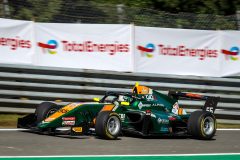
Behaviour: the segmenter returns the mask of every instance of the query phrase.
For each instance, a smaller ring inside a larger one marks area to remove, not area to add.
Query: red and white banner
[[[32,56],[34,53],[34,29],[33,22],[29,21],[14,20],[4,19],[0,18],[0,63],[31,64],[32,62]]]
[[[0,18],[0,63],[29,64],[40,66],[67,67],[73,68],[120,71],[166,74],[205,76],[219,77],[236,75],[240,75],[240,31],[214,31],[198,30],[176,29],[145,27],[135,27],[131,25],[91,24],[36,23],[29,21],[12,20]]]
[[[150,27],[135,27],[135,68],[137,72],[154,73],[166,74],[183,75],[211,76],[219,76],[221,67],[220,66],[219,51],[220,43],[218,31],[187,30],[183,29],[154,28]]]
[[[132,63],[133,59],[131,48],[131,25],[115,25],[93,24],[73,24],[35,23],[36,40],[37,44],[36,49],[36,53],[33,58],[33,64],[38,65],[60,67],[67,67],[87,69],[109,70],[118,71],[133,71],[133,67]]]

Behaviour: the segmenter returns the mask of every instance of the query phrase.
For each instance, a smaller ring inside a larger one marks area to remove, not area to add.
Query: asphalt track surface
[[[54,137],[56,136],[40,135],[38,134],[20,131],[0,131],[0,156],[36,156],[59,155],[122,155],[165,154],[187,154],[210,153],[240,153],[240,130],[230,131],[226,131],[217,131],[216,135],[214,140],[209,141],[197,140],[189,138],[159,138],[148,138],[148,139],[129,137],[120,137],[119,140],[105,140],[99,139],[93,136],[77,136],[79,137],[62,136]]]

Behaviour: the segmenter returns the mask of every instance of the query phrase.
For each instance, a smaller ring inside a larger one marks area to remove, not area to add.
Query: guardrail
[[[141,85],[145,85],[157,90],[165,94],[167,94],[169,90],[173,90],[198,93],[211,96],[220,96],[221,98],[216,111],[216,115],[218,119],[224,119],[224,122],[229,122],[240,123],[240,81],[239,77],[219,78],[206,77],[186,76],[162,75],[157,74],[135,73],[127,73],[108,71],[101,71],[77,69],[73,69],[45,67],[40,67],[24,65],[16,65],[0,64],[0,112],[16,112],[20,113],[33,112],[35,106],[43,101],[54,101],[60,105],[64,105],[70,102],[85,101],[92,101],[92,98],[96,97],[100,97],[107,91],[116,91],[129,92],[137,80]],[[180,104],[190,112],[202,106],[204,102],[194,100],[181,99]]]

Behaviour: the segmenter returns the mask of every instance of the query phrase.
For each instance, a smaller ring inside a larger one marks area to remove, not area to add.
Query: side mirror
[[[120,103],[120,104],[125,106],[129,106],[131,104],[128,102],[124,102],[126,101]]]
[[[98,102],[100,101],[100,98],[95,97],[94,99],[93,97],[93,101]]]

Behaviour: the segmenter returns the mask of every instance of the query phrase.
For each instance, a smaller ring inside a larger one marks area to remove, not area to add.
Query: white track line
[[[0,128],[0,131],[26,131],[30,129],[24,129],[20,128],[22,129],[18,128],[5,128],[7,129],[3,128]]]
[[[149,156],[158,157],[175,156],[177,157],[178,156],[216,156],[223,155],[221,156],[230,155],[240,155],[240,153],[204,153],[200,154],[150,154],[134,155],[62,155],[46,156],[0,156],[0,158],[57,158],[63,157],[63,158],[80,157],[78,158],[85,157],[89,157],[87,158],[96,157],[145,157]]]
[[[26,131],[30,129],[13,128],[5,128],[7,129],[3,128],[0,128],[0,131]],[[231,129],[225,128],[227,129],[223,128],[222,129],[218,129],[216,130],[223,131],[240,131],[240,128],[231,128],[233,129],[229,128]]]
[[[227,129],[223,128],[222,129],[218,129],[216,130],[225,131],[240,131],[240,128]]]

